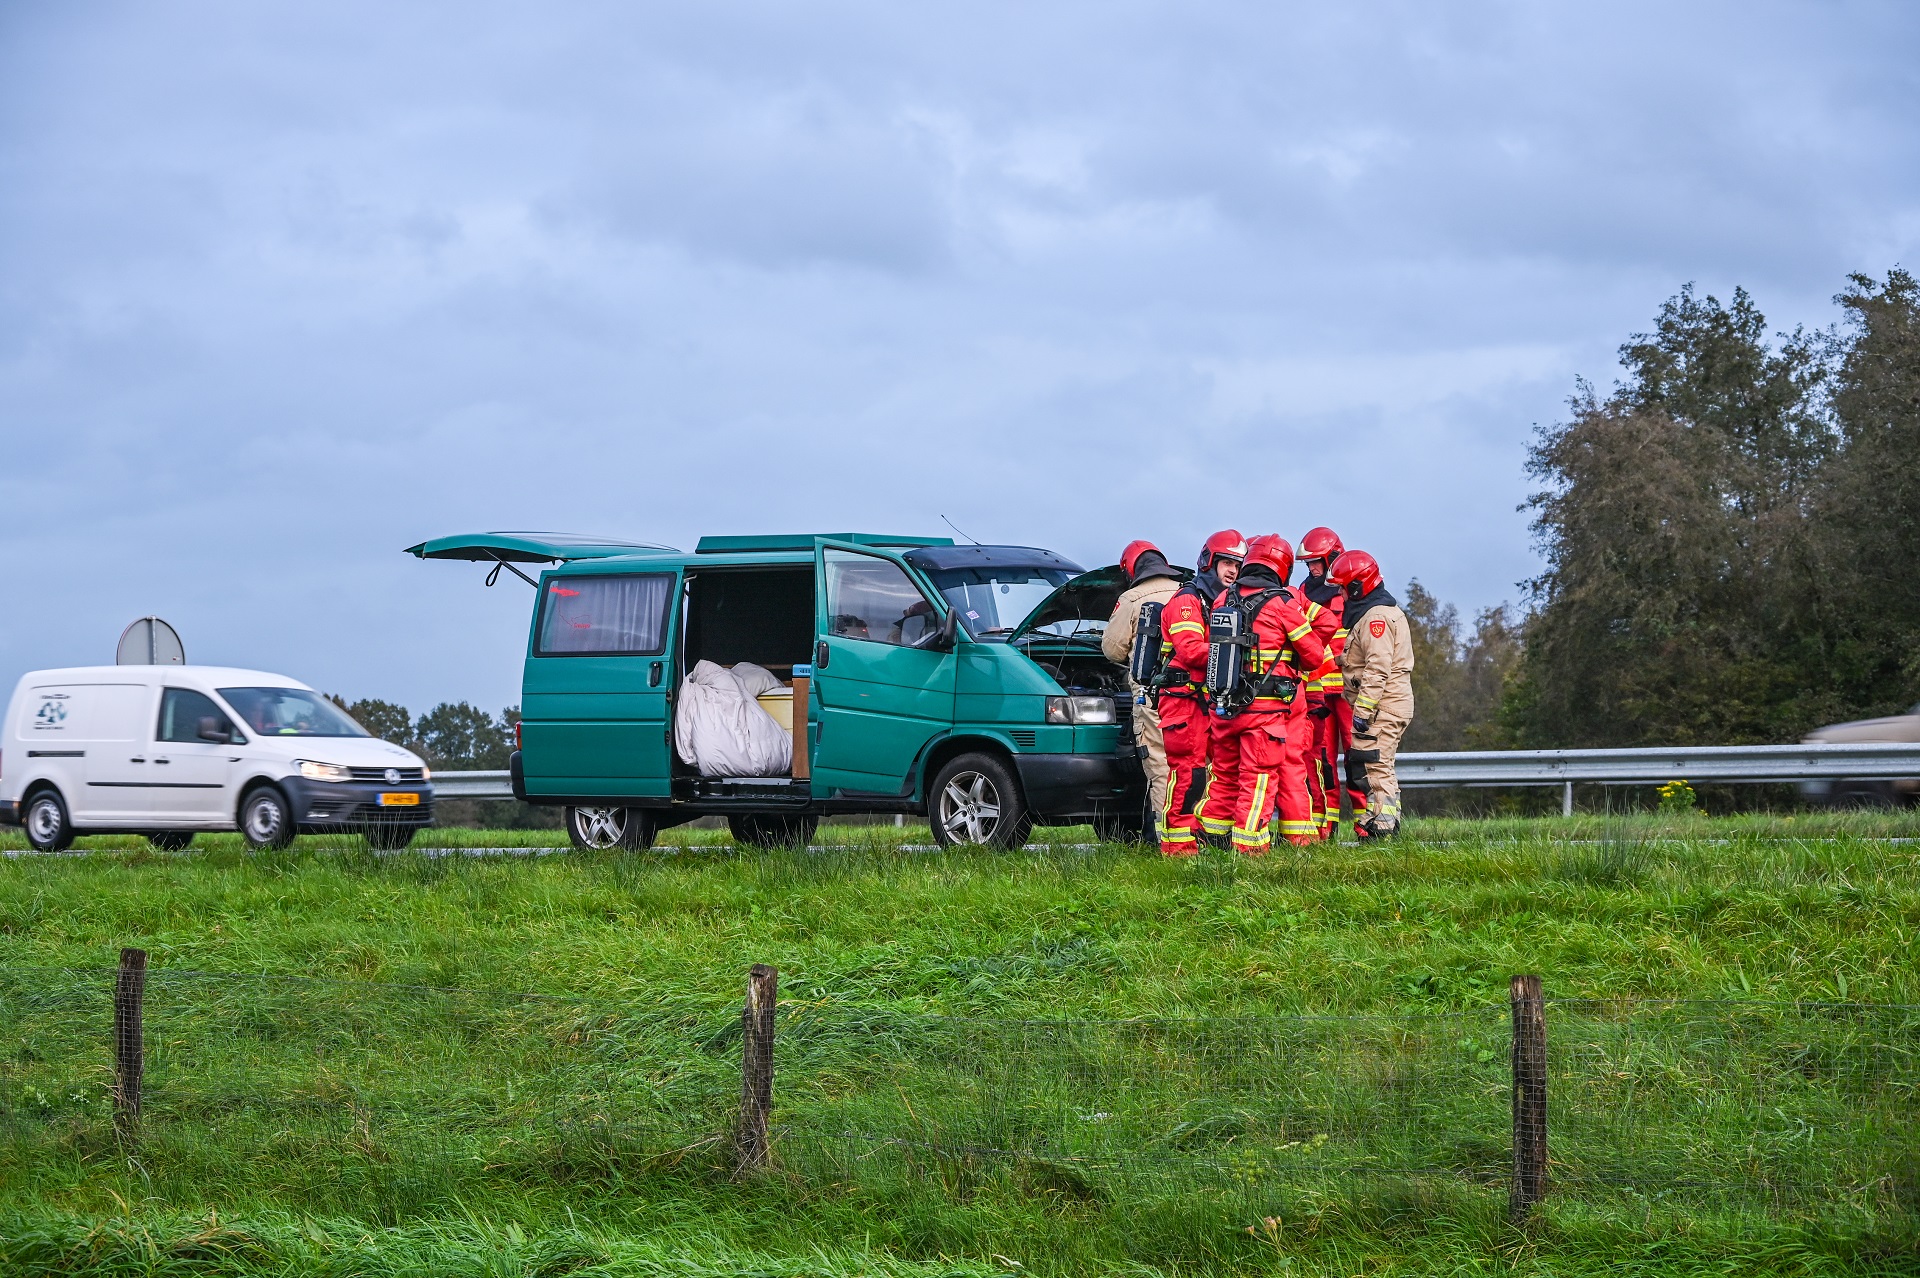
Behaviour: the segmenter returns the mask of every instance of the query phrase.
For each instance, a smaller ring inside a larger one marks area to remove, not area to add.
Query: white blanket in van
[[[785,776],[791,772],[791,734],[755,702],[757,694],[784,686],[767,670],[744,661],[729,669],[704,660],[697,662],[682,684],[675,713],[675,742],[680,758],[707,776],[728,777]]]

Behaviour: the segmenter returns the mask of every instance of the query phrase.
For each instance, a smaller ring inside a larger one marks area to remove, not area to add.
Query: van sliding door
[[[898,796],[906,788],[916,758],[931,739],[952,729],[956,660],[952,652],[918,646],[938,634],[945,608],[927,597],[901,558],[842,543],[821,542],[816,550],[817,635],[813,682],[818,709],[817,740],[812,767],[813,795],[826,798],[837,791]]]
[[[678,569],[666,571],[543,574],[523,680],[522,763],[528,795],[570,798],[665,798],[670,792],[669,697],[677,679],[671,657],[681,578]]]

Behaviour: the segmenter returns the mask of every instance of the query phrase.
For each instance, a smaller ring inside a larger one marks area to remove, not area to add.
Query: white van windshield
[[[219,688],[220,694],[238,715],[257,733],[263,736],[341,737],[366,737],[371,735],[343,711],[319,694],[304,689],[269,687]]]

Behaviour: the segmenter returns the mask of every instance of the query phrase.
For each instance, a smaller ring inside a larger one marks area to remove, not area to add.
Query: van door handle
[[[143,764],[148,761],[144,758],[146,757],[136,756],[130,758],[129,762]]]
[[[154,757],[153,762],[157,765],[170,764],[170,759],[166,757]]]
[[[830,650],[828,643],[823,639],[816,643],[814,668],[824,668],[828,665]]]
[[[656,661],[650,665],[648,682],[650,687],[659,687],[663,677],[663,662]]]

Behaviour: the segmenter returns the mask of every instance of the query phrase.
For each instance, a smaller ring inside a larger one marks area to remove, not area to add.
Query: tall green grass
[[[1920,927],[1920,847],[1901,817],[1421,823],[1417,838],[1270,857],[1169,862],[1060,830],[1026,853],[925,853],[925,828],[827,827],[815,852],[732,850],[721,831],[690,831],[653,853],[528,856],[373,855],[351,840],[304,841],[285,853],[253,856],[218,838],[177,856],[121,845],[76,858],[17,858],[0,867],[0,1097],[11,1107],[0,1250],[4,1272],[963,1273],[1487,1271],[1911,1271],[1920,1169],[1911,1115]],[[1505,978],[1524,969],[1547,977],[1558,1192],[1525,1230],[1504,1221]],[[735,1182],[724,1135],[738,1086],[737,1010],[747,962],[783,969],[777,1172]],[[116,1143],[105,1106],[105,966],[123,943],[149,949],[150,1116],[138,1150]]]

